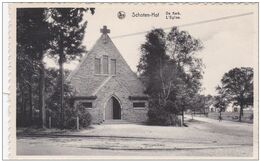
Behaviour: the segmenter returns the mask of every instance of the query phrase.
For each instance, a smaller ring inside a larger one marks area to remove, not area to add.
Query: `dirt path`
[[[25,155],[33,154],[38,155],[85,155],[89,156],[96,155],[125,155],[140,156],[144,155],[175,156],[252,156],[253,142],[252,129],[252,125],[242,124],[234,124],[231,122],[222,122],[220,123],[205,119],[196,119],[198,121],[187,121],[189,127],[171,127],[151,126],[128,124],[95,125],[92,129],[77,132],[77,135],[84,135],[84,137],[56,137],[52,138],[48,137],[18,137],[17,146],[17,150],[18,154]]]

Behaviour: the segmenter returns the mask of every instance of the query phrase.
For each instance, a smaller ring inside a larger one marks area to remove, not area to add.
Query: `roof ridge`
[[[123,57],[121,53],[116,46],[110,37],[108,35],[108,39],[109,38],[111,43],[115,49],[117,51],[124,62],[130,70],[133,75],[138,79],[137,73],[133,71],[129,65],[126,61],[124,57]]]
[[[80,68],[80,67],[87,58],[87,57],[89,54],[90,53],[91,53],[97,44],[97,42],[102,38],[100,37],[101,38],[97,39],[95,43],[92,47],[90,51],[86,53],[86,54],[82,59],[82,60],[77,66],[68,76],[66,80],[66,81],[70,81],[72,77],[75,73],[77,73]]]

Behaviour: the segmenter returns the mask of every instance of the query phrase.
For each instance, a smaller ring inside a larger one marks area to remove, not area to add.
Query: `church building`
[[[76,91],[75,106],[79,104],[83,105],[89,112],[92,116],[92,123],[101,123],[107,120],[121,120],[138,123],[145,122],[147,118],[148,104],[148,96],[144,94],[144,86],[137,76],[130,68],[108,35],[111,31],[105,26],[100,30],[102,34],[93,47],[83,58],[80,63],[67,79],[72,85]]]

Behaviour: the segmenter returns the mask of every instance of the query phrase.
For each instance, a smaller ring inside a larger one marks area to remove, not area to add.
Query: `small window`
[[[81,102],[81,105],[85,108],[92,108],[92,102]]]
[[[144,108],[145,106],[145,102],[134,102],[133,105],[134,108]]]
[[[108,56],[107,55],[103,55],[103,74],[108,74]]]
[[[110,70],[111,68],[111,73],[112,75],[116,75],[116,59],[111,59],[111,66]]]
[[[95,58],[95,74],[101,74],[101,59],[97,58]]]

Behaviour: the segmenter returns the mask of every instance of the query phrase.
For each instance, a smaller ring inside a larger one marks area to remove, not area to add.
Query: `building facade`
[[[130,122],[139,122],[137,123],[145,122],[147,118],[148,104],[148,96],[144,94],[144,86],[137,76],[130,68],[107,34],[110,32],[105,25],[101,31],[102,34],[93,47],[83,58],[75,70],[71,73],[67,79],[69,81],[76,91],[75,106],[79,104],[83,105],[88,110],[92,116],[92,123],[101,123],[107,120],[124,120]]]

